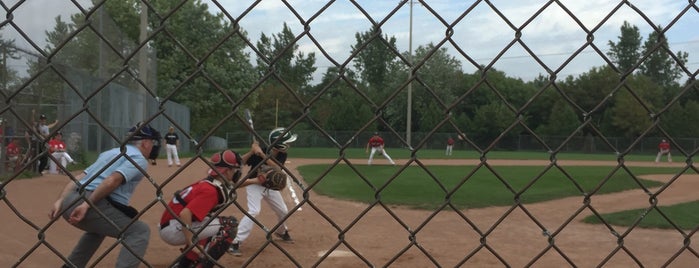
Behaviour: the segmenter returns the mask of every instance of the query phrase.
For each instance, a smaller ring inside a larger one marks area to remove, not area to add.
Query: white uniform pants
[[[453,145],[447,145],[445,155],[449,156],[452,155],[453,147]]]
[[[667,154],[667,156],[668,162],[672,162],[671,154],[669,150],[660,150],[657,155],[655,161],[655,162],[659,162],[662,156],[662,155]]]
[[[380,152],[392,165],[395,165],[395,163],[392,159],[383,148],[379,147],[372,147],[371,150],[368,162],[368,166],[372,164],[373,157],[376,152]]]
[[[66,152],[55,152],[51,155],[58,160],[62,167],[66,167],[68,163],[70,163],[74,162],[73,158]],[[58,167],[56,161],[50,159],[49,164],[49,173],[52,174],[58,174]]]
[[[270,190],[258,184],[252,184],[245,187],[247,195],[248,214],[253,217],[256,217],[261,212],[261,202],[263,198],[270,206],[277,216],[279,223],[288,213],[288,209],[280,192],[275,190]],[[251,232],[254,226],[254,222],[246,215],[240,222],[234,243],[240,243],[247,239]],[[282,235],[287,229],[287,225],[283,223],[275,232]],[[276,223],[269,227],[276,225]]]
[[[173,163],[173,159],[175,164],[180,167],[180,160],[178,155],[177,146],[173,144],[167,144],[166,147],[168,166],[171,166]]]
[[[159,233],[162,240],[168,244],[176,246],[186,244],[185,237],[183,231],[182,232],[183,226],[176,219],[172,219],[166,227],[160,229]],[[198,234],[197,241],[210,237],[215,236],[219,231],[221,226],[220,221],[218,218],[213,219],[209,225],[205,225],[202,223],[208,222],[209,218],[208,217],[202,222],[193,221],[191,227],[194,232],[195,233],[202,229],[204,230]]]

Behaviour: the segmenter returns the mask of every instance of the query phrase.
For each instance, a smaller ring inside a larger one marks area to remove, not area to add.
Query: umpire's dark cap
[[[145,123],[141,122],[139,122],[129,130],[127,135],[130,141],[131,140],[136,140],[153,139],[157,139],[156,133],[154,129],[149,125],[142,125]]]

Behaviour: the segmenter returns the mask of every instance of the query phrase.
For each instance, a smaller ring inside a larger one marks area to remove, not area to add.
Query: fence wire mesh
[[[170,267],[185,254],[160,241],[158,222],[174,191],[194,181],[210,163],[206,143],[235,130],[249,132],[266,146],[268,130],[281,124],[301,136],[297,144],[328,146],[335,157],[326,161],[296,159],[291,149],[289,173],[299,199],[279,221],[250,214],[240,187],[216,214],[253,217],[257,241],[244,243],[245,257],[224,256],[213,263],[218,267],[376,267],[565,267],[698,267],[699,255],[692,239],[699,227],[698,221],[674,218],[680,213],[660,205],[695,200],[679,190],[696,187],[696,131],[678,132],[673,128],[694,124],[695,110],[672,112],[698,100],[697,69],[684,53],[671,51],[664,35],[699,17],[696,0],[672,2],[674,16],[658,22],[651,7],[635,1],[609,1],[595,20],[586,18],[595,7],[562,0],[541,1],[519,13],[505,8],[503,1],[307,1],[227,1],[65,1],[60,4],[75,16],[37,34],[31,24],[18,24],[19,18],[43,15],[30,1],[0,1],[5,16],[2,22],[3,98],[2,117],[13,130],[5,137],[16,137],[28,147],[32,140],[49,141],[34,130],[32,111],[62,119],[50,132],[73,131],[83,138],[81,155],[125,144],[125,132],[134,122],[145,121],[162,130],[174,125],[189,154],[180,167],[155,172],[164,165],[148,167],[131,203],[140,211],[129,227],[145,221],[151,227],[150,246],[145,256],[138,256],[142,267]],[[50,153],[24,154],[23,161],[9,160],[3,147],[3,180],[0,186],[0,212],[7,225],[1,235],[0,264],[16,267],[74,266],[68,256],[80,233],[60,219],[47,220],[43,209],[66,182],[78,183],[75,174],[40,176],[30,171]],[[602,30],[630,17],[637,18],[658,40],[629,62],[610,56]],[[675,153],[672,172],[655,185],[641,178],[632,152],[644,152],[659,138],[668,139]],[[366,167],[366,160],[349,157],[351,148],[362,148],[372,132],[380,131],[392,151],[405,151],[394,168],[378,179]],[[389,197],[408,173],[419,173],[437,192],[420,211],[393,204]],[[369,196],[362,204],[338,201],[317,192],[321,185],[331,183],[333,172],[347,167]],[[575,27],[579,43],[556,61],[527,36],[546,24],[550,43],[557,43],[557,27]],[[591,185],[573,170],[572,159],[559,159],[569,146],[607,153],[607,161],[590,161],[584,165],[605,167],[601,180]],[[335,40],[314,30],[334,23],[338,10],[368,26],[363,34],[337,29],[333,34],[355,36],[349,54],[336,53]],[[501,78],[513,51],[521,51],[539,75],[527,90]],[[510,165],[535,165],[536,175],[528,179],[502,169],[503,160],[490,157],[503,148],[530,150],[544,156],[542,160],[519,160]],[[509,202],[486,208],[466,206],[459,201],[482,177],[489,177],[493,199],[502,194]],[[450,135],[454,134],[474,156],[461,162],[420,156]],[[87,267],[113,266],[122,247],[132,254],[137,250],[126,245],[125,229],[118,229],[117,239],[106,239]],[[253,39],[245,27],[258,22],[252,18],[275,6],[295,19],[280,22],[270,15],[265,21],[283,29],[280,34]],[[589,86],[575,83],[569,73],[591,53],[602,66],[581,75],[595,78],[599,91],[585,92]],[[635,74],[650,72],[659,53],[672,64],[670,82],[644,80]],[[510,37],[485,60],[472,45],[480,39],[494,38],[491,31],[507,33]],[[410,11],[410,49],[400,50],[388,30],[397,24],[405,24]],[[547,133],[530,122],[533,111],[551,110],[547,125],[567,126],[567,133]],[[570,192],[557,201],[531,202],[560,194],[539,190],[553,174]],[[638,208],[635,219],[627,226],[616,226],[605,213]],[[415,25],[429,44],[412,49],[413,8],[423,13]],[[304,177],[294,168],[301,163],[325,165],[317,177]],[[621,175],[635,186],[624,195],[615,195],[608,190]],[[289,224],[296,241],[292,247],[275,238],[274,232],[284,229],[282,220]],[[462,175],[455,181],[439,176],[442,165],[460,165]],[[643,228],[647,214],[658,214],[668,228],[663,230]],[[606,131],[611,127],[633,129],[622,142]],[[248,108],[255,110],[256,129],[248,125],[241,111]],[[451,68],[474,71],[472,76],[457,76]],[[669,115],[684,114],[679,124],[670,125]],[[15,55],[30,55],[20,68],[12,66],[22,60]],[[208,28],[211,21],[223,21],[222,28]],[[589,215],[599,224],[579,223]],[[316,72],[315,60],[327,62]],[[12,35],[26,47],[7,40]],[[654,92],[665,85],[675,90]],[[471,109],[479,105],[490,107],[482,110]],[[618,120],[608,113],[621,113]],[[651,82],[660,86],[648,89]]]

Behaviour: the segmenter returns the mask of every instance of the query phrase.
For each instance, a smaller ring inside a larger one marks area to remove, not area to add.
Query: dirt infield
[[[687,250],[682,250],[683,246],[697,248],[696,244],[675,230],[635,229],[628,233],[625,227],[613,227],[615,232],[626,236],[620,244],[611,230],[602,225],[583,224],[579,221],[593,212],[584,208],[583,197],[574,197],[516,207],[498,207],[439,212],[376,206],[371,208],[366,204],[337,200],[309,192],[309,203],[293,213],[288,222],[295,244],[287,244],[277,240],[269,244],[258,227],[242,246],[243,257],[225,255],[219,262],[226,267],[237,267],[247,264],[251,267],[360,267],[375,266],[414,267],[458,266],[479,267],[595,267],[604,263],[604,267],[660,267],[669,262],[668,267],[699,267],[699,258]],[[10,267],[22,260],[18,267],[58,267],[63,262],[50,248],[39,242],[41,237],[60,254],[67,255],[82,233],[61,219],[46,228],[48,210],[67,180],[65,176],[46,175],[39,178],[14,181],[6,186],[7,200],[0,205],[3,227],[0,233],[0,267]],[[145,259],[155,267],[167,267],[178,254],[178,249],[161,241],[157,232],[157,223],[164,208],[157,202],[140,218],[152,227],[150,245]],[[594,196],[590,204],[599,214],[648,206],[648,195],[638,190]],[[659,196],[660,205],[669,205],[698,199],[699,175],[682,175]],[[162,190],[166,200],[175,190],[203,177],[206,169],[203,163],[195,161]],[[131,205],[143,209],[153,203],[156,192],[150,182],[144,181],[139,186]],[[161,159],[160,165],[150,167],[149,172],[158,184],[178,170],[174,167],[168,168]],[[549,161],[524,161],[488,160],[489,165],[548,165]],[[475,164],[476,160],[420,160],[427,165],[458,165]],[[616,162],[582,161],[559,161],[560,166],[583,165],[615,166]],[[329,160],[292,158],[287,166],[296,172],[296,166],[314,163],[325,163]],[[268,205],[264,204],[259,220],[270,228],[276,222]],[[117,253],[111,251],[97,267],[113,267]],[[92,261],[115,243],[115,239],[107,239]],[[237,207],[231,205],[226,212],[240,218],[242,214]],[[643,178],[661,181],[671,180],[668,174]],[[241,190],[237,200],[245,208],[245,191]],[[290,208],[294,206],[288,193],[283,193]],[[626,164],[630,166],[653,165],[643,162]],[[682,167],[684,163],[672,164],[664,163],[660,165]],[[355,159],[352,163],[364,164],[366,159]],[[543,233],[552,233],[556,236],[551,240]],[[326,258],[319,257],[327,251],[333,252]],[[460,216],[465,215],[473,226]],[[483,240],[480,233],[488,234]],[[286,255],[293,256],[294,263]],[[14,211],[21,213],[22,220]]]

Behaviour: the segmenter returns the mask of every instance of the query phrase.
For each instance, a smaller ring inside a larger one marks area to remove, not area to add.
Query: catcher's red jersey
[[[173,198],[168,205],[177,215],[186,207],[193,213],[193,221],[202,221],[210,211],[211,211],[219,204],[220,200],[219,195],[220,195],[218,187],[212,183],[206,180],[201,180],[187,187],[178,193],[184,202],[185,200],[186,206],[182,204],[177,198]],[[161,218],[160,224],[164,224],[175,217],[167,210],[165,210]]]

